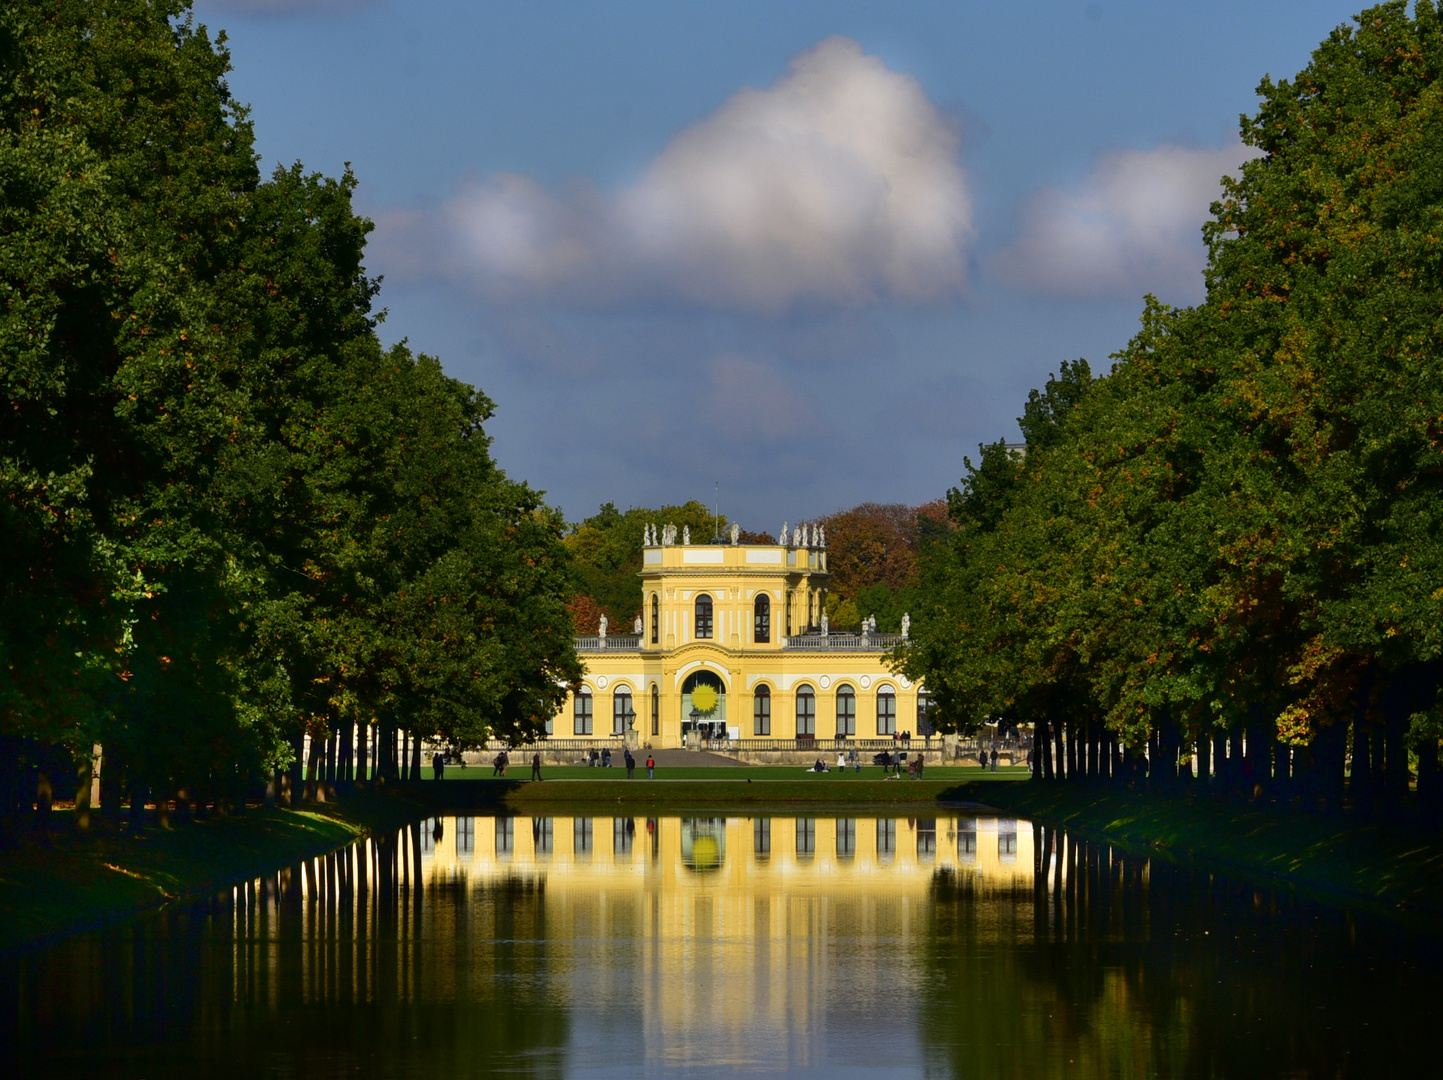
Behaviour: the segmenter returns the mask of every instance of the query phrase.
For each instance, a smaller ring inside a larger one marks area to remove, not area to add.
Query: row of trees
[[[94,746],[104,748],[103,799],[235,801],[261,777],[297,760],[305,734],[313,735],[310,779],[321,780],[328,738],[331,775],[369,776],[365,750],[373,733],[380,773],[397,769],[396,729],[469,745],[488,735],[538,732],[579,673],[565,607],[567,571],[560,516],[494,466],[484,426],[493,404],[428,357],[379,344],[372,305],[378,286],[361,264],[369,223],[352,212],[353,177],[332,180],[291,168],[260,177],[248,117],[227,92],[224,36],[212,40],[178,0],[21,0],[0,11],[0,369],[6,400],[0,419],[0,811],[14,812],[62,778],[84,809]]]
[[[1432,3],[1420,0],[1412,17],[1401,0],[1370,9],[1332,34],[1294,81],[1263,81],[1259,113],[1242,121],[1242,140],[1262,153],[1225,187],[1205,235],[1209,250],[1206,302],[1178,311],[1148,300],[1140,331],[1101,378],[1079,360],[1031,395],[1021,420],[1026,452],[990,445],[948,500],[956,532],[923,566],[926,602],[899,665],[930,688],[945,722],[962,728],[1001,714],[1037,724],[1043,776],[1150,776],[1157,785],[1176,784],[1193,756],[1222,783],[1302,794],[1311,803],[1338,806],[1350,772],[1351,797],[1364,806],[1405,802],[1415,770],[1419,801],[1438,810],[1439,689],[1443,660],[1443,21]]]

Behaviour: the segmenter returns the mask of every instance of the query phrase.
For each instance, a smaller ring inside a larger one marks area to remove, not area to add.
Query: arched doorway
[[[697,732],[706,739],[723,739],[727,738],[726,690],[722,678],[712,671],[701,669],[688,676],[682,684],[682,704],[681,729],[684,735],[688,732]]]

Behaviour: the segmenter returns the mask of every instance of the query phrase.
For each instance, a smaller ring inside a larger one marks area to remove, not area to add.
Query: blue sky
[[[251,105],[264,167],[296,161],[334,176],[349,162],[359,178],[359,208],[377,221],[367,267],[383,277],[384,340],[405,339],[496,400],[495,454],[511,475],[538,486],[575,521],[608,500],[625,507],[710,498],[719,481],[724,513],[762,530],[866,501],[919,503],[943,495],[979,442],[1014,437],[1022,402],[1062,361],[1084,356],[1099,370],[1133,333],[1145,291],[1177,304],[1201,299],[1201,228],[1220,176],[1245,159],[1235,131],[1262,76],[1292,77],[1320,41],[1358,9],[1332,0],[1121,2],[693,3],[452,3],[325,0],[199,0],[197,19],[230,35],[235,95]]]

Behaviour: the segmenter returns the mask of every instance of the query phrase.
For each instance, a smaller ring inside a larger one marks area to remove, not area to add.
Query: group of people
[[[995,748],[990,751],[990,759],[987,751],[979,751],[978,756],[978,760],[979,764],[984,770],[988,769],[990,762],[990,772],[997,772],[999,754]]]
[[[921,753],[910,759],[906,753],[890,754],[884,750],[878,757],[886,775],[890,778],[900,778],[905,764],[909,779],[919,779],[923,777],[924,769],[924,762]]]
[[[906,765],[909,779],[921,779],[924,771],[924,762],[920,754],[910,760],[906,753],[893,754],[884,751],[874,757],[874,764],[881,765],[887,778],[900,778],[903,765]],[[854,748],[849,753],[839,752],[835,768],[839,774],[844,774],[849,766],[855,773],[860,773],[861,765],[858,753]],[[832,767],[818,757],[806,771],[817,773],[827,773],[833,771]]]
[[[599,751],[594,749],[590,751],[583,763],[589,766],[610,768],[612,762],[612,753],[609,747]],[[633,778],[637,763],[629,747],[624,749],[624,763],[628,780]],[[647,779],[654,779],[655,763],[654,756],[649,752],[646,761]]]

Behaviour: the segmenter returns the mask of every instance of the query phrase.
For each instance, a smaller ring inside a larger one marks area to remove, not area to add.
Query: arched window
[[[882,736],[889,736],[896,733],[896,698],[893,689],[887,685],[878,690],[877,699],[877,735]]]
[[[634,720],[633,701],[631,691],[626,687],[621,687],[613,693],[613,734],[624,735],[628,728],[628,719]]]
[[[659,641],[659,599],[657,594],[653,593],[651,599],[651,619],[650,642],[657,645]]]
[[[761,736],[769,736],[771,720],[771,696],[769,688],[765,684],[757,687],[754,696],[754,735]]]
[[[765,593],[760,593],[755,600],[754,609],[754,643],[770,643],[770,597]]]
[[[574,735],[593,735],[593,700],[589,689],[584,687],[574,695],[573,707],[574,711]]]
[[[710,596],[706,594],[699,594],[695,601],[695,639],[710,639],[713,635],[713,604]]]
[[[837,689],[836,700],[836,737],[856,736],[856,701],[854,689],[849,684],[843,684]]]
[[[795,702],[796,728],[796,734],[798,738],[815,738],[815,696],[811,687],[805,684],[797,688]]]
[[[933,706],[931,696],[925,691],[919,691],[917,699],[917,731],[924,736],[930,736],[936,734],[935,727],[930,718],[930,714]]]
[[[659,736],[659,718],[660,714],[659,703],[659,691],[657,685],[653,684],[651,688],[650,701],[651,699],[651,734],[654,736]]]

